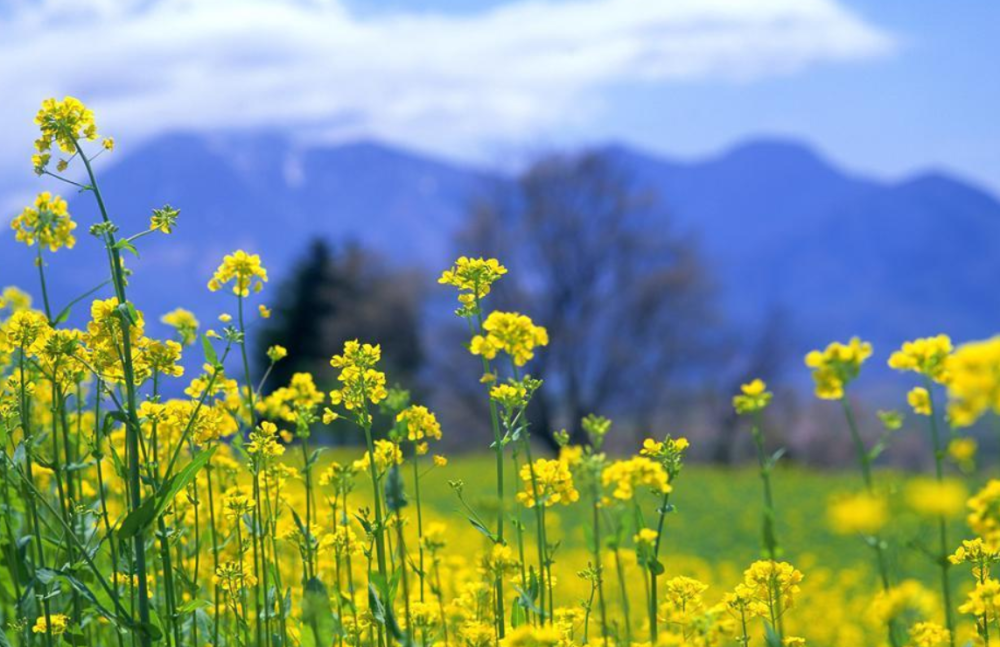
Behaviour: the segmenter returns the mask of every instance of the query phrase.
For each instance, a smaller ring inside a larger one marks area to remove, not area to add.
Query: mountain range
[[[793,352],[857,334],[874,341],[884,353],[904,339],[944,331],[959,340],[989,336],[1000,328],[1000,202],[987,191],[946,173],[932,172],[891,182],[843,170],[800,141],[758,138],[699,161],[669,159],[617,144],[598,149],[660,198],[671,227],[690,236],[699,247],[718,290],[719,307],[733,326],[752,325],[770,312],[781,311]],[[150,235],[139,242],[141,258],[127,257],[126,264],[136,269],[131,296],[150,319],[183,304],[208,321],[231,305],[204,288],[222,255],[240,247],[261,254],[274,282],[281,280],[312,237],[323,236],[335,242],[351,240],[378,251],[391,262],[438,271],[462,251],[453,244],[471,201],[480,193],[513,181],[508,174],[433,158],[372,141],[326,146],[304,146],[276,133],[176,134],[157,138],[132,151],[119,151],[99,164],[102,188],[115,221],[128,233],[146,228],[151,210],[168,203],[182,210],[174,235]],[[69,196],[62,186],[45,186],[70,198],[79,240],[75,250],[46,256],[53,304],[61,304],[95,286],[104,276],[106,259],[86,227],[98,219],[90,196]],[[0,285],[16,284],[38,294],[33,255],[5,231],[0,234]]]

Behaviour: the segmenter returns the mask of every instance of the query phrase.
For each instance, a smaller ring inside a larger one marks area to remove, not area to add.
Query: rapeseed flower
[[[947,358],[946,365],[948,399],[948,417],[951,424],[958,427],[972,426],[986,412],[1000,413],[1000,335],[989,340],[966,343],[960,346]]]
[[[806,355],[804,364],[812,370],[812,376],[815,383],[815,393],[818,398],[835,400],[843,397],[845,387],[859,376],[861,366],[872,354],[871,343],[863,342],[855,337],[846,344],[834,342],[821,351],[815,350]]]
[[[376,405],[388,396],[385,374],[375,368],[381,359],[381,350],[380,345],[362,344],[354,340],[345,343],[343,354],[333,356],[330,361],[331,367],[339,369],[338,379],[341,383],[341,388],[330,392],[330,402],[335,405],[342,405],[348,410],[360,410],[369,402]]]
[[[480,355],[489,360],[493,360],[500,351],[508,354],[516,366],[523,366],[534,357],[535,348],[547,345],[549,341],[546,329],[535,325],[529,317],[513,312],[492,312],[483,324],[484,334],[474,336],[469,347],[472,355]]]
[[[477,312],[477,305],[481,299],[490,293],[493,284],[507,273],[507,269],[495,259],[473,258],[461,256],[450,269],[444,271],[438,280],[439,284],[451,285],[458,288],[461,307],[457,312],[460,316],[470,316]]]
[[[528,508],[532,508],[540,502],[545,508],[558,504],[568,505],[579,500],[580,496],[574,485],[573,478],[568,465],[564,461],[547,459],[537,459],[534,463],[522,465],[520,475],[524,490],[517,494],[517,500]]]
[[[837,533],[847,535],[852,534],[875,535],[887,524],[889,517],[888,505],[883,497],[867,493],[854,494],[835,497],[830,503],[827,510],[827,516],[830,527]]]
[[[193,343],[197,337],[199,322],[192,312],[183,308],[177,308],[161,316],[161,322],[175,329],[180,337],[183,345],[189,345]]]
[[[442,436],[441,427],[437,420],[435,415],[424,406],[418,405],[411,405],[396,415],[396,420],[404,426],[407,439],[412,442],[417,442],[425,439],[440,440]]]
[[[72,249],[75,245],[76,239],[72,232],[76,229],[77,225],[72,219],[68,211],[67,202],[59,196],[43,191],[36,198],[33,206],[25,207],[20,214],[11,221],[11,227],[16,232],[15,237],[17,241],[25,243],[29,247],[38,244],[54,253],[62,248]]]
[[[920,515],[931,517],[951,517],[959,515],[964,508],[968,494],[964,484],[955,480],[948,480],[938,481],[933,479],[915,478],[907,483],[905,489],[905,498],[908,506]]]
[[[44,614],[38,617],[32,628],[32,632],[38,634],[46,634],[51,630],[52,636],[59,636],[66,633],[69,627],[70,621],[69,617],[64,614],[50,614],[49,617],[52,623],[48,623]]]
[[[35,118],[35,123],[40,127],[41,135],[35,142],[36,154],[32,160],[36,173],[41,174],[45,171],[51,157],[51,151],[54,143],[64,154],[73,155],[77,153],[77,142],[84,140],[94,141],[99,138],[93,112],[79,100],[67,95],[62,101],[51,98],[45,99]]]
[[[233,282],[232,293],[243,298],[249,296],[251,290],[259,293],[269,278],[266,270],[262,265],[259,255],[249,254],[242,250],[238,250],[230,255],[226,255],[208,284],[209,290],[215,292],[228,283]]]
[[[943,383],[947,381],[947,359],[953,349],[951,339],[946,335],[941,334],[933,337],[922,338],[905,342],[900,349],[892,353],[887,364],[894,369],[902,371],[912,371],[938,382]]]
[[[733,405],[736,412],[741,415],[756,413],[765,409],[772,399],[772,393],[767,391],[767,387],[765,382],[759,379],[755,379],[750,382],[741,386],[741,393],[733,397]]]

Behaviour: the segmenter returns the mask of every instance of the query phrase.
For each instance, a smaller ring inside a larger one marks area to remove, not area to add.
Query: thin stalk
[[[951,564],[948,558],[950,545],[948,540],[947,525],[947,518],[943,514],[938,517],[939,547],[939,553],[936,560],[939,566],[943,599],[945,610],[946,627],[949,631],[949,643],[951,647],[955,646],[954,635],[955,631],[952,607],[952,596],[949,572]],[[928,393],[930,409],[929,416],[929,424],[933,447],[935,466],[935,477],[938,483],[943,482],[944,476],[943,464],[945,453],[938,427],[936,411],[933,399],[933,384],[929,378],[925,378],[925,387]]]
[[[852,408],[845,395],[840,398],[842,407],[856,452],[860,469],[866,489],[869,494],[874,494],[874,486],[871,468],[871,457],[860,435],[855,419]],[[891,589],[891,582],[885,552],[885,544],[880,534],[876,533],[872,538],[876,555],[876,560],[883,588],[886,592]],[[891,620],[887,624],[888,636],[893,647],[900,647],[900,641],[897,634],[895,621]]]
[[[601,542],[600,517],[599,509],[601,496],[600,491],[600,474],[594,474],[592,488],[592,503],[593,547],[593,555],[597,580],[596,583],[601,625],[602,647],[606,647],[608,637],[605,600],[603,586],[603,566],[601,554]]]
[[[126,444],[129,462],[128,467],[129,495],[132,510],[138,509],[142,503],[138,442],[139,429],[130,334],[131,328],[130,318],[124,311],[120,311],[120,318],[124,356],[123,367],[127,404]],[[90,182],[89,187],[93,192],[104,223],[109,226],[105,233],[107,245],[111,260],[111,271],[120,308],[125,308],[128,303],[120,255],[106,206],[89,159],[84,153],[78,141],[74,138],[73,142],[85,166]],[[133,548],[138,581],[138,602],[140,626],[139,639],[142,647],[151,647],[150,618],[145,547],[145,532],[141,531],[134,536]]]
[[[504,448],[500,431],[499,416],[496,404],[489,395],[489,389],[487,385],[487,398],[489,405],[491,426],[494,438],[493,446],[495,455],[496,477],[496,493],[498,505],[496,528],[497,543],[504,544],[504,514],[505,510],[504,491]],[[498,574],[494,582],[496,606],[497,628],[497,638],[501,641],[505,636],[504,583],[502,575]],[[479,291],[476,284],[474,291],[476,295],[476,323],[479,333],[483,333],[483,318],[478,295]],[[490,362],[482,356],[482,363],[484,375],[491,372]],[[470,317],[469,324],[471,329],[473,323]]]

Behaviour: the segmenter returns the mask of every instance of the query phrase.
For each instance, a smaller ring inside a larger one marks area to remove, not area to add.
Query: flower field
[[[818,397],[843,416],[830,431],[856,450],[856,471],[828,474],[788,467],[766,450],[773,395],[760,379],[745,384],[731,402],[758,451],[754,468],[724,470],[685,464],[690,443],[683,435],[654,432],[626,457],[603,451],[615,425],[595,411],[582,420],[586,443],[571,444],[567,433],[555,434],[561,450],[551,456],[532,443],[527,410],[541,383],[531,374],[533,360],[559,341],[531,320],[531,303],[512,313],[490,308],[490,289],[512,271],[498,260],[462,257],[440,274],[440,289],[457,294],[457,315],[468,325],[467,360],[481,370],[480,387],[494,441],[472,456],[445,458],[434,447],[449,430],[384,372],[378,340],[349,341],[329,362],[338,374],[334,388],[322,391],[310,373],[296,373],[287,385],[253,379],[247,350],[253,322],[269,317],[266,255],[237,250],[223,258],[205,286],[218,296],[219,321],[205,326],[183,307],[157,316],[174,331],[171,339],[149,338],[142,305],[130,302],[128,257],[141,254],[143,237],[170,235],[181,213],[166,205],[141,224],[108,211],[93,160],[114,150],[113,139],[100,139],[94,115],[77,99],[43,101],[33,167],[43,181],[94,198],[102,220],[77,224],[64,199],[46,190],[11,223],[18,241],[36,250],[40,301],[12,285],[0,297],[0,505],[0,645],[232,646],[431,645],[485,647],[788,645],[948,647],[1000,640],[1000,583],[990,573],[1000,556],[1000,483],[976,468],[976,444],[963,430],[1000,410],[1000,339],[956,345],[945,335],[913,340],[879,358],[864,340],[838,341],[803,358]],[[45,258],[80,243],[107,249],[108,279],[69,305],[89,305],[89,321],[79,329],[68,325],[69,306],[49,302]],[[860,434],[850,388],[874,360],[912,377],[908,413],[881,411],[882,437],[870,443]],[[935,469],[923,475],[878,471],[873,465],[904,424],[927,433]],[[347,422],[365,447],[324,451],[314,439],[317,428]],[[185,375],[182,356],[198,357],[203,371]],[[266,353],[273,368],[288,352],[277,344]],[[63,175],[71,165],[82,168],[82,183]]]

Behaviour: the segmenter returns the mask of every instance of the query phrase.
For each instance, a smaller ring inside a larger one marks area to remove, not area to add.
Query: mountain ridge
[[[723,313],[736,326],[752,327],[777,306],[786,311],[795,350],[856,333],[893,345],[907,337],[946,331],[960,338],[993,333],[1000,318],[1000,297],[985,284],[1000,274],[1000,203],[988,190],[936,168],[891,182],[846,170],[808,144],[786,138],[767,137],[739,142],[716,154],[693,160],[677,160],[613,141],[594,148],[660,196],[667,224],[695,238],[718,285]],[[98,171],[115,220],[128,232],[143,229],[151,209],[169,203],[183,211],[174,235],[143,238],[140,259],[126,259],[139,270],[133,280],[135,301],[153,317],[187,303],[208,322],[227,305],[203,287],[221,256],[240,246],[262,254],[275,282],[281,280],[312,236],[360,242],[394,263],[423,267],[430,273],[448,264],[457,252],[454,242],[470,203],[485,191],[510,188],[511,175],[399,148],[370,137],[330,146],[303,146],[277,132],[176,133],[153,139]],[[64,302],[98,283],[106,259],[85,229],[97,216],[90,199],[71,199],[79,241],[75,251],[47,256],[54,301]],[[31,252],[0,234],[0,284],[18,283],[37,293]]]

